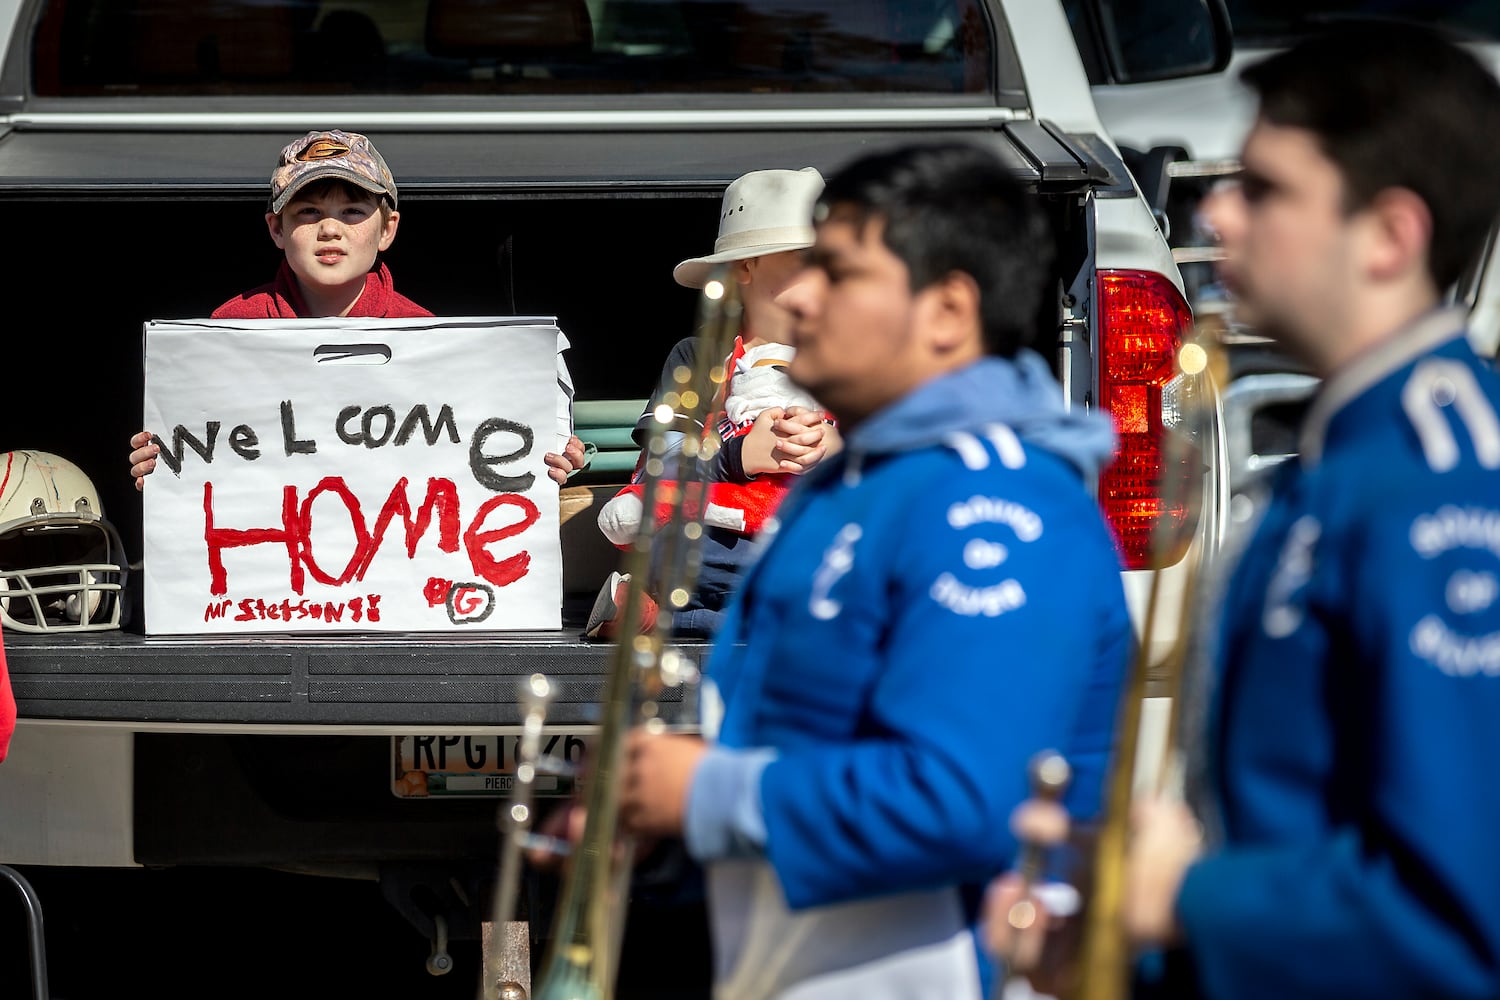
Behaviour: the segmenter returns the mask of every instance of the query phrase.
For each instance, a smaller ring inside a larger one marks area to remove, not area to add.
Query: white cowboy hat
[[[674,268],[673,277],[679,284],[689,287],[702,287],[717,264],[809,247],[815,239],[812,217],[813,207],[824,186],[824,179],[817,169],[809,166],[799,170],[771,169],[748,172],[729,184],[723,198],[718,236],[712,254],[682,261]]]

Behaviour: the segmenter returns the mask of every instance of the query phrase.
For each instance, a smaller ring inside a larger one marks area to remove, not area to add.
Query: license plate
[[[449,735],[415,735],[392,737],[392,792],[398,798],[508,797],[514,791],[521,735]],[[531,786],[534,796],[568,796],[575,790],[574,773],[594,747],[594,735],[543,733],[540,750],[549,759],[567,764],[573,773],[551,774],[541,767]]]

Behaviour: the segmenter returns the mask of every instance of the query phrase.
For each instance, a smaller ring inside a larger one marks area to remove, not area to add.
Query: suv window
[[[1500,5],[1469,0],[1324,0],[1310,4],[1303,0],[1226,0],[1237,40],[1260,45],[1278,46],[1288,44],[1303,35],[1321,30],[1349,18],[1384,18],[1429,25],[1475,41],[1500,41]]]
[[[34,90],[41,97],[243,95],[422,94],[839,93],[982,94],[991,91],[994,47],[991,24],[975,0],[414,0],[49,0],[33,36]]]

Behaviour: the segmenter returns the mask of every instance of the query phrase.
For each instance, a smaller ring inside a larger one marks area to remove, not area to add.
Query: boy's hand
[[[547,813],[536,829],[536,833],[565,842],[575,847],[581,842],[585,826],[587,813],[581,802],[573,799],[559,805]],[[561,868],[563,857],[540,847],[528,847],[524,852],[525,859],[538,870],[553,871]]]
[[[1136,803],[1131,812],[1131,836],[1128,851],[1121,914],[1127,936],[1136,944],[1146,946],[1170,944],[1181,935],[1175,919],[1175,903],[1188,867],[1202,855],[1202,828],[1184,803],[1174,798],[1159,797]]]
[[[585,452],[583,442],[575,434],[569,438],[562,453],[547,453],[543,458],[548,467],[548,476],[560,485],[565,484],[569,475],[573,472],[582,469],[585,464]]]
[[[651,734],[639,728],[628,733],[620,805],[620,821],[633,833],[646,836],[680,836],[683,831],[688,791],[699,762],[706,750],[703,740],[696,736],[673,734]]]
[[[159,447],[152,442],[153,433],[146,429],[132,436],[130,443],[132,450],[130,454],[131,474],[135,482],[135,488],[139,491],[143,490],[145,476],[151,474],[156,466],[156,457],[159,453]]]
[[[1008,872],[992,880],[986,891],[983,904],[985,945],[992,955],[1004,965],[1002,972],[1006,975],[1042,979],[1043,955],[1051,932],[1061,918],[1054,916],[1032,890],[1024,886],[1018,872]],[[1024,912],[1032,919],[1019,928],[1012,923],[1012,915]]]
[[[1041,965],[1049,931],[1057,926],[1066,915],[1051,913],[1044,900],[1035,895],[1034,887],[1025,885],[1020,872],[1010,871],[992,881],[986,893],[983,910],[984,940],[991,953],[1008,964],[1007,974],[1032,974]],[[1022,803],[1012,814],[1010,826],[1018,842],[1034,844],[1043,849],[1055,848],[1069,840],[1070,823],[1066,810],[1054,801],[1031,799]]]
[[[564,841],[576,849],[583,842],[588,812],[581,801],[574,799],[558,806],[546,815],[535,832],[551,838]],[[566,857],[538,846],[525,848],[523,856],[529,864],[541,871],[558,872],[563,868]],[[658,842],[656,838],[638,836],[633,843],[632,864],[636,864],[647,857],[655,848]],[[620,861],[622,844],[616,839],[611,848],[613,858]]]

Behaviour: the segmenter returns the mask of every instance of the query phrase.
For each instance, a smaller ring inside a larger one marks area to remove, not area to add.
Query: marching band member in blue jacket
[[[808,266],[777,299],[793,311],[796,354],[788,373],[839,419],[846,447],[805,475],[781,507],[779,527],[739,587],[708,664],[702,739],[635,734],[629,752],[620,815],[638,834],[676,835],[707,868],[718,998],[982,1000],[994,975],[974,933],[982,886],[1013,859],[1016,845],[1005,833],[1009,812],[1027,795],[1027,761],[1044,748],[1064,749],[1075,765],[1072,805],[1085,814],[1097,807],[1132,637],[1115,545],[1088,487],[1115,447],[1107,416],[1068,409],[1044,359],[1028,347],[1050,263],[1051,239],[1032,199],[987,150],[960,145],[906,148],[862,157],[828,181]]]
[[[1340,30],[1251,67],[1244,77],[1260,98],[1260,114],[1243,147],[1241,183],[1207,206],[1228,255],[1222,270],[1247,321],[1305,360],[1324,379],[1300,429],[1298,458],[1279,469],[1258,525],[1227,583],[1214,634],[1215,661],[1200,754],[1212,792],[1200,805],[1205,842],[1181,802],[1153,801],[1139,811],[1126,880],[1125,927],[1141,946],[1169,945],[1166,982],[1141,979],[1175,997],[1193,987],[1216,1000],[1392,1000],[1500,997],[1500,789],[1495,780],[1500,742],[1500,379],[1469,345],[1463,310],[1441,307],[1442,294],[1477,253],[1500,206],[1500,88],[1487,69],[1458,47],[1413,29],[1389,26]]]

